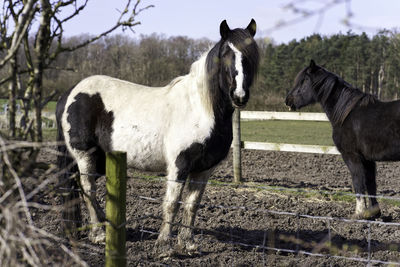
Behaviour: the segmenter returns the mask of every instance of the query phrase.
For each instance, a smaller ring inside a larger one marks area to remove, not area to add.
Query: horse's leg
[[[100,206],[96,198],[96,169],[95,160],[94,156],[86,152],[81,152],[76,158],[78,166],[80,173],[80,182],[82,189],[83,197],[89,212],[91,228],[90,227],[89,239],[94,243],[101,243],[105,241],[105,233],[100,223],[105,220],[105,216],[103,211]]]
[[[173,166],[168,169],[168,173],[166,185],[166,191],[162,207],[163,209],[163,221],[160,229],[160,233],[157,240],[157,246],[167,246],[167,250],[171,248],[170,239],[172,230],[172,226],[179,207],[179,201],[181,197],[187,175],[187,172],[174,166]]]
[[[376,196],[377,189],[376,184],[376,163],[372,161],[364,161],[364,166],[366,170],[366,183],[368,194],[370,196]],[[380,217],[381,213],[379,205],[377,199],[374,197],[369,197],[369,215],[368,217]]]
[[[357,155],[345,155],[341,154],[351,174],[352,178],[353,187],[356,194],[360,194],[362,195],[366,194],[367,189],[366,184],[366,170],[361,157]],[[368,203],[365,197],[360,196],[356,196],[356,207],[354,217],[357,218],[365,218],[368,212],[367,211]]]
[[[182,219],[182,225],[179,232],[178,237],[178,245],[180,249],[190,254],[198,250],[197,246],[194,242],[193,237],[193,228],[196,214],[209,177],[211,173],[211,170],[209,170],[199,173],[191,173],[189,177],[189,182],[187,186],[188,192],[186,199],[184,203],[184,213]]]

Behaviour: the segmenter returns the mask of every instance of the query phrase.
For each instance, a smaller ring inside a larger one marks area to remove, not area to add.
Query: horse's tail
[[[59,169],[59,191],[62,195],[63,207],[62,215],[65,232],[70,235],[77,237],[77,228],[80,227],[81,217],[80,210],[79,187],[77,181],[79,173],[77,165],[69,152],[65,143],[64,130],[62,126],[62,115],[64,112],[66,101],[70,91],[69,91],[61,96],[57,103],[56,110],[57,132],[57,148],[58,152],[57,161],[57,165]]]

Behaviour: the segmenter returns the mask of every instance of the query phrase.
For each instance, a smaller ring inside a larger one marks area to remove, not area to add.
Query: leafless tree
[[[53,63],[61,53],[74,51],[88,45],[118,29],[131,29],[140,23],[135,18],[144,10],[152,6],[140,7],[141,0],[127,0],[118,20],[110,27],[99,34],[72,46],[64,45],[64,25],[79,15],[87,6],[89,0],[60,0],[56,1],[44,0],[20,0],[16,1],[6,0],[3,5],[2,14],[0,21],[1,49],[0,68],[4,67],[8,62],[10,70],[8,76],[0,80],[0,84],[9,82],[10,130],[10,136],[16,137],[15,122],[15,106],[18,75],[22,73],[28,74],[25,84],[25,88],[21,88],[23,92],[23,106],[24,110],[23,123],[23,137],[29,133],[33,141],[42,141],[42,109],[56,94],[55,90],[47,96],[43,96],[43,79],[44,71],[51,68]],[[18,64],[16,55],[22,44],[25,56],[25,66]],[[38,28],[35,33],[32,26],[34,22],[38,23]],[[34,118],[30,118],[30,112],[32,105],[34,109]],[[67,15],[65,10],[70,8],[74,11]],[[29,44],[32,37],[35,40],[33,46]]]

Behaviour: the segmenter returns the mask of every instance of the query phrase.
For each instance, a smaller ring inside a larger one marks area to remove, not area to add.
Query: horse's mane
[[[226,107],[227,99],[229,96],[222,93],[219,87],[220,55],[221,46],[225,43],[222,39],[207,51],[201,55],[199,59],[192,64],[188,75],[178,77],[172,80],[167,86],[170,89],[185,79],[193,79],[192,85],[200,89],[198,92],[206,109],[210,110],[216,116],[223,114]],[[226,41],[231,43],[238,49],[239,49],[246,61],[245,65],[247,73],[249,79],[256,76],[259,60],[259,55],[258,46],[248,32],[242,29],[233,29]]]
[[[337,96],[337,101],[334,105],[331,116],[331,120],[334,125],[342,125],[345,120],[350,113],[355,107],[360,106],[365,106],[371,103],[375,103],[378,99],[373,95],[363,92],[359,89],[354,87],[342,79],[341,77],[322,68],[317,69],[318,73],[313,81],[313,88],[319,87],[319,89],[317,97],[322,106],[326,106],[333,94]]]

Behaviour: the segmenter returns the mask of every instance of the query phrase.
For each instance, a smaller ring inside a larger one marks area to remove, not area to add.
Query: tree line
[[[348,82],[364,91],[375,95],[379,98],[385,100],[397,99],[399,94],[400,68],[400,35],[391,31],[382,31],[371,37],[364,33],[360,34],[350,32],[326,36],[317,34],[298,40],[294,40],[286,44],[277,44],[267,39],[257,39],[262,55],[259,72],[256,83],[253,87],[251,99],[247,108],[253,110],[284,110],[283,100],[287,92],[291,87],[296,74],[313,59],[319,64],[342,77]],[[44,73],[43,84],[45,94],[49,94],[55,90],[61,93],[67,90],[86,77],[97,74],[107,75],[145,85],[152,86],[162,86],[168,84],[173,78],[188,73],[191,65],[199,56],[210,48],[214,41],[207,39],[193,39],[185,36],[169,37],[157,34],[145,35],[135,38],[119,34],[102,38],[88,45],[69,53],[60,54],[54,62]],[[88,35],[81,35],[68,38],[64,42],[66,46],[75,46],[92,37]],[[7,91],[3,87],[0,95],[5,96]]]
[[[292,85],[296,74],[313,59],[320,65],[342,77],[346,81],[365,92],[375,95],[380,99],[385,100],[397,99],[400,91],[399,85],[400,73],[400,35],[395,32],[384,30],[370,38],[366,33],[358,34],[350,32],[328,36],[322,36],[317,34],[298,40],[293,40],[287,44],[275,45],[271,43],[262,44],[263,58],[261,65],[258,83],[256,87],[257,94],[255,108],[260,109],[262,101],[266,102],[267,96],[277,96],[283,98]]]

